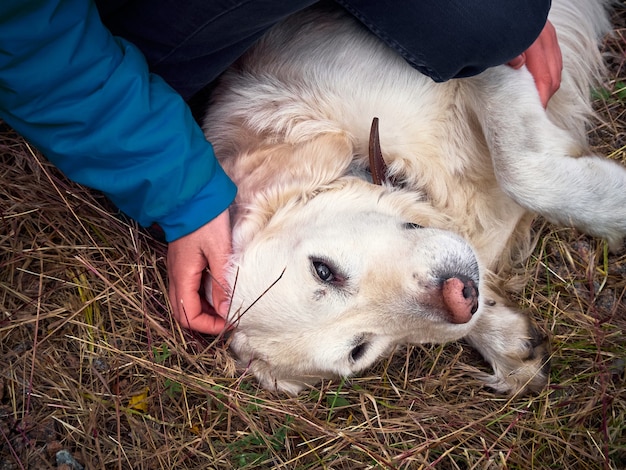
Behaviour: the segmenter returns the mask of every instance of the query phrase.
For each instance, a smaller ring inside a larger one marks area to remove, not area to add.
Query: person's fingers
[[[190,318],[186,313],[186,309],[182,303],[180,309],[182,312],[182,316],[178,320],[181,325],[185,328],[202,333],[216,335],[222,333],[226,328],[226,320],[215,313],[211,314],[210,310],[204,311],[197,315]]]
[[[540,36],[526,52],[526,66],[533,76],[541,99],[542,104],[546,107],[549,100],[560,87],[563,63],[562,56],[555,28],[550,22],[547,22]]]
[[[548,21],[541,33],[534,43],[522,54],[508,62],[507,65],[517,69],[525,65],[532,75],[543,106],[546,107],[549,100],[560,87],[563,63],[562,56],[554,26]]]
[[[203,333],[212,334],[218,334],[225,328],[225,320],[212,312],[207,304],[203,303],[195,283],[195,276],[190,277],[178,276],[174,273],[171,279],[180,279],[181,283],[175,281],[170,283],[169,295],[174,317],[183,327]]]
[[[227,265],[230,253],[230,222],[227,210],[217,218],[190,234],[170,243],[168,249],[168,264],[169,287],[168,291],[173,315],[182,326],[202,333],[217,334],[224,330],[226,324],[225,317],[228,312],[228,292],[226,281]],[[215,277],[213,283],[213,300],[218,307],[217,314],[199,294],[204,272],[209,262]]]
[[[225,286],[224,280],[212,279],[212,301],[216,312],[222,317],[227,317],[230,307],[230,296],[229,292]]]
[[[228,268],[229,258],[232,250],[230,234],[230,223],[229,212],[225,210],[215,221],[215,226],[213,229],[213,235],[215,239],[211,246],[212,250],[206,253],[209,264],[209,274],[211,278],[212,287],[211,291],[212,295],[212,303],[217,313],[224,318],[228,315],[230,304],[230,291],[228,283]]]
[[[517,69],[521,68],[526,62],[525,54],[523,53],[507,63],[511,68]]]
[[[202,309],[198,289],[194,289],[195,281],[195,276],[189,276],[189,273],[181,272],[181,262],[175,249],[168,250],[168,275],[170,280],[169,285],[169,296],[172,309],[172,313],[176,320],[185,328],[191,328],[194,321],[198,316],[202,314]]]

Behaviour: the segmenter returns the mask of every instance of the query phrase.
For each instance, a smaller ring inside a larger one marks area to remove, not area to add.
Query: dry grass
[[[0,133],[0,470],[56,468],[56,452],[66,449],[74,459],[59,468],[77,468],[75,461],[90,469],[248,468],[319,469],[395,468],[400,469],[615,469],[626,468],[626,253],[609,255],[604,243],[569,230],[541,226],[542,238],[527,267],[532,276],[518,302],[552,334],[554,354],[550,386],[537,396],[506,398],[481,389],[467,368],[486,368],[477,354],[462,343],[400,350],[362,377],[342,383],[328,383],[295,399],[260,391],[252,378],[240,376],[221,341],[181,331],[170,319],[165,295],[164,247],[114,212],[102,197],[70,183],[6,126]],[[596,150],[626,164],[626,8],[616,14],[616,36],[607,42],[611,73],[595,101],[602,118],[590,135]]]

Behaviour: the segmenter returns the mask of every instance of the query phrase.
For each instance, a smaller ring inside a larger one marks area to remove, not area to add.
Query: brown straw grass
[[[602,241],[536,222],[542,236],[526,270],[531,274],[524,293],[516,301],[551,334],[553,347],[551,383],[543,392],[532,396],[507,398],[483,389],[472,376],[472,369],[488,370],[476,352],[462,342],[445,345],[402,348],[361,377],[342,382],[328,382],[294,399],[260,390],[254,380],[236,367],[222,340],[183,331],[169,317],[166,295],[165,246],[116,213],[102,196],[71,183],[5,125],[0,131],[0,470],[54,468],[123,469],[271,469],[626,469],[626,253],[610,254]],[[615,14],[615,36],[605,43],[611,74],[595,95],[600,118],[589,134],[596,151],[626,164],[626,8]]]

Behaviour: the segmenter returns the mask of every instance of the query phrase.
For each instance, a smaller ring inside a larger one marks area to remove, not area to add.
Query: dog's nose
[[[442,286],[442,296],[444,305],[451,315],[451,322],[457,324],[468,323],[478,308],[478,288],[473,280],[462,275],[451,277],[444,280]]]

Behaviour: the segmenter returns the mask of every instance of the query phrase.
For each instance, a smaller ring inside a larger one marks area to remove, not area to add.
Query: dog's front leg
[[[475,348],[479,351],[484,358],[493,368],[493,375],[481,374],[478,378],[484,380],[487,386],[499,392],[512,394],[541,390],[547,383],[549,368],[549,341],[544,332],[539,329],[529,317],[513,307],[505,305],[504,300],[488,294],[489,299],[471,332],[465,339]]]
[[[497,179],[503,190],[520,205],[544,216],[549,220],[560,225],[573,226],[589,234],[605,238],[614,250],[619,248],[626,231],[626,169],[615,162],[596,156],[582,156],[574,158],[582,147],[568,132],[556,126],[549,118],[541,104],[531,74],[526,70],[516,70],[503,66],[489,70],[474,79],[477,93],[476,114],[481,123],[490,150]]]

